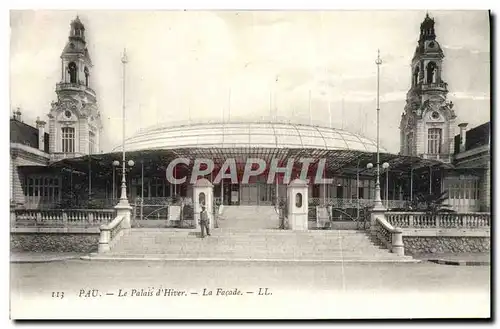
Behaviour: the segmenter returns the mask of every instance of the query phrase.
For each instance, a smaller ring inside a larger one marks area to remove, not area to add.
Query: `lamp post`
[[[124,206],[130,206],[127,198],[126,185],[126,169],[125,146],[125,95],[126,87],[125,89],[126,83],[126,66],[128,59],[126,53],[126,49],[124,49],[123,57],[121,59],[123,66],[123,79],[122,110],[122,125],[123,123],[122,130],[122,173],[121,194],[120,198],[119,205]]]
[[[356,169],[357,169],[356,177],[357,199],[357,219],[359,220],[360,207],[360,203],[359,201],[360,197],[359,192],[359,172],[359,168],[360,160],[358,159],[357,165]]]
[[[377,124],[377,160],[376,164],[377,168],[376,177],[375,191],[375,195],[374,210],[384,210],[381,198],[380,181],[380,162],[379,139],[379,122],[380,108],[379,104],[380,84],[380,66],[382,63],[380,56],[380,50],[378,50],[378,56],[375,62],[377,66]]]
[[[114,169],[120,165],[120,164],[118,160],[116,160],[112,162],[113,173],[113,177],[112,196],[112,200],[115,200],[116,196],[116,190],[115,173],[116,169]]]
[[[375,207],[377,207],[377,196],[378,198],[379,203],[380,201],[380,206],[383,210],[383,206],[381,198],[380,187],[379,172],[377,169],[377,182],[375,188]],[[382,165],[383,169],[387,169],[387,173],[388,173],[389,163],[385,162]],[[366,169],[371,169],[375,166],[371,163],[368,163],[366,167],[368,168]],[[388,176],[386,173],[386,187],[388,183]],[[387,200],[388,198],[387,187],[386,189],[386,195],[385,199]],[[388,202],[386,200],[386,207],[388,206]],[[377,183],[378,185],[378,191],[377,190]],[[377,195],[377,191],[378,193],[378,195]]]
[[[385,192],[386,208],[388,208],[389,202],[388,198],[389,180],[388,181],[389,167],[390,167],[389,163],[385,162],[382,166],[385,170],[386,180]]]

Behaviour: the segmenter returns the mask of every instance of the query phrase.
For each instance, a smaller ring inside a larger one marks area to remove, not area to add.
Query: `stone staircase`
[[[236,230],[275,229],[279,228],[279,218],[273,206],[224,206],[223,212],[219,217],[218,224],[219,228]]]
[[[346,230],[333,231],[328,230],[295,231],[271,229],[254,229],[229,227],[214,229],[211,236],[201,239],[198,231],[177,229],[132,229],[122,236],[110,253],[90,255],[90,259],[172,260],[275,261],[345,262],[418,262],[409,256],[398,256],[372,243],[364,231]],[[260,217],[256,222],[266,221]]]

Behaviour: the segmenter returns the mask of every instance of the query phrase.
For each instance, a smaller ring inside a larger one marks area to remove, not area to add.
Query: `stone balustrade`
[[[116,216],[109,224],[105,224],[100,226],[100,235],[98,249],[98,253],[109,252],[113,245],[118,239],[119,236],[123,233],[125,228],[127,228],[125,222],[126,216]]]
[[[354,199],[340,198],[324,198],[317,197],[313,198],[309,198],[309,206],[326,206],[326,205],[337,208],[357,208],[359,204],[360,209],[361,208],[374,206],[375,200],[373,199],[360,199],[352,198]],[[409,201],[405,200],[382,200],[382,203],[389,208],[404,208],[409,205]]]
[[[422,212],[386,212],[385,215],[386,219],[391,225],[402,228],[489,228],[491,215],[490,213],[441,213],[434,214]]]
[[[11,209],[11,223],[12,227],[31,227],[35,226],[50,227],[96,227],[111,222],[115,216],[116,212],[114,209],[45,209]]]
[[[397,255],[404,256],[403,232],[400,228],[396,228],[392,225],[382,216],[377,216],[375,222],[375,226],[376,238],[388,248],[392,253],[396,253]]]

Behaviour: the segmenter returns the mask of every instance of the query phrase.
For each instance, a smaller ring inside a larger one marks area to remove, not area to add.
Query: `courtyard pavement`
[[[413,256],[416,260],[435,262],[441,261],[441,264],[460,265],[476,266],[485,265],[489,265],[491,262],[491,257],[490,253],[432,253],[428,254],[421,254]],[[88,254],[82,253],[60,252],[11,252],[10,259],[11,263],[49,262],[73,259],[88,258]],[[161,262],[165,260],[158,258]]]
[[[419,259],[425,261],[429,261],[445,265],[459,265],[472,266],[491,265],[491,256],[489,252],[486,253],[439,253],[421,254],[414,256],[415,259]]]
[[[407,264],[362,264],[268,263],[251,262],[247,263],[202,261],[136,262],[93,262],[73,259],[58,262],[34,263],[11,263],[11,317],[17,319],[31,319],[36,318],[55,319],[89,318],[102,319],[300,319],[336,318],[346,319],[359,318],[421,318],[490,317],[490,266],[445,266],[427,262]]]

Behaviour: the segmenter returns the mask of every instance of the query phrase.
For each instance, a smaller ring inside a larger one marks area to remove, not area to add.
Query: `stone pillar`
[[[291,230],[301,231],[308,230],[308,184],[304,181],[299,179],[295,179],[288,185],[287,189],[288,217],[289,225]]]
[[[36,126],[38,129],[38,149],[45,152],[45,127],[46,123],[45,121],[41,121],[37,116]]]
[[[116,216],[124,216],[122,227],[123,229],[127,229],[131,228],[131,217],[132,207],[127,203],[128,204],[123,204],[119,203],[113,208],[116,209]]]
[[[391,251],[399,256],[404,256],[404,251],[403,236],[402,231],[400,228],[396,228],[394,232],[392,234],[392,246]]]
[[[385,220],[385,214],[386,210],[387,209],[374,207],[371,211],[370,214],[370,235],[375,236],[377,235],[376,219],[378,216],[382,216]]]
[[[214,228],[213,207],[213,185],[208,179],[202,178],[197,180],[193,187],[193,196],[194,218],[196,228],[200,228],[199,220],[200,221],[201,206],[205,205],[208,216],[210,222],[209,226],[211,230]]]
[[[110,250],[109,241],[110,243],[110,231],[107,226],[108,225],[102,225],[100,228],[100,235],[98,247],[98,253],[102,253],[109,252]]]

